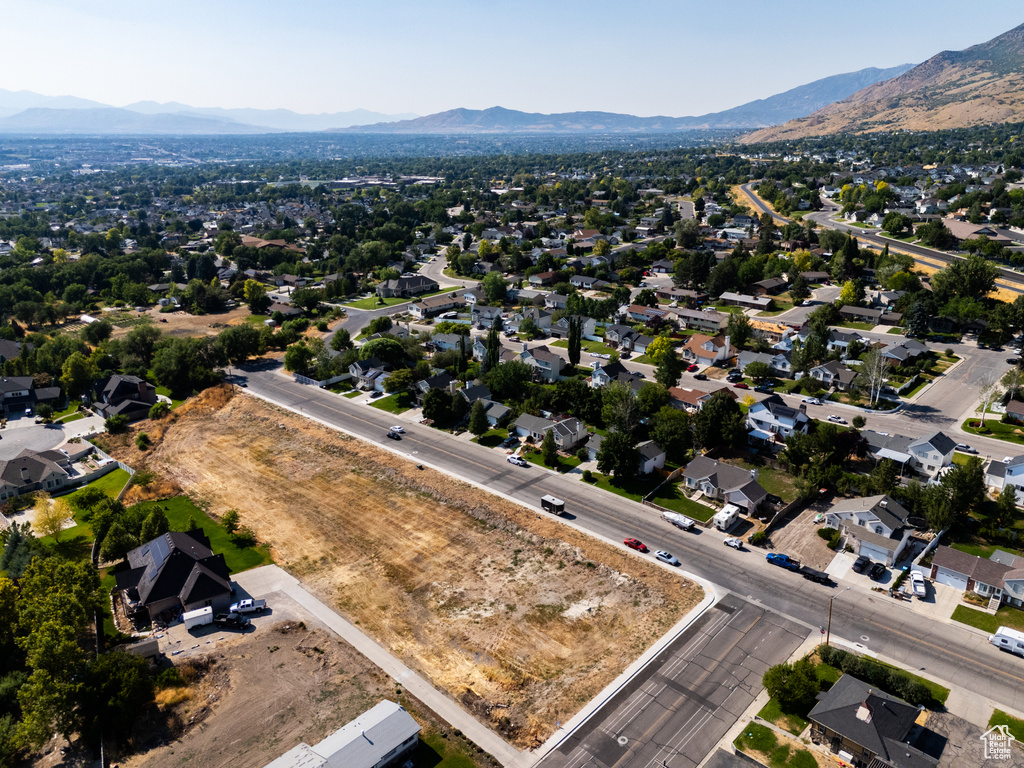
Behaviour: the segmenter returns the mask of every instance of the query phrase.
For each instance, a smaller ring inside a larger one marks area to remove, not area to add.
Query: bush
[[[118,414],[105,419],[105,429],[111,434],[118,434],[127,430],[128,424],[128,419],[126,415],[122,414]]]
[[[592,472],[588,469],[583,471],[582,475],[582,479],[584,482],[591,483],[596,482]]]
[[[171,412],[171,405],[166,402],[160,401],[151,406],[148,413],[148,417],[153,420],[159,419]]]
[[[254,546],[257,541],[257,536],[255,532],[251,527],[245,526],[241,527],[235,536],[236,542],[239,546],[247,547],[248,546]]]
[[[857,429],[862,429],[866,423],[866,418],[862,415],[856,415],[852,420],[852,426]]]
[[[151,447],[151,441],[147,433],[141,431],[137,436],[135,442],[138,449],[144,451]]]
[[[764,531],[758,531],[753,534],[751,534],[748,540],[750,545],[759,547],[767,545],[768,539],[768,534]]]
[[[828,646],[819,646],[817,650],[821,661],[886,692],[901,699],[914,706],[923,705],[931,707],[936,704],[928,687],[904,672],[866,658],[861,658],[850,652]]]
[[[824,527],[817,530],[819,537],[826,541],[829,549],[835,551],[839,546],[842,532],[837,529],[826,527]]]

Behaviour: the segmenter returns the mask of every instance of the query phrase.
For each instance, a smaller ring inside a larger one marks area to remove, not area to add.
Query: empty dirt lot
[[[344,615],[519,746],[535,746],[552,733],[556,720],[565,721],[702,598],[702,590],[670,573],[523,508],[429,470],[409,473],[410,464],[372,445],[345,436],[254,399],[218,387],[183,405],[166,431],[147,428],[157,447],[141,455],[133,448],[118,450],[118,456],[176,483],[215,515],[237,507],[243,525],[253,526],[261,540],[271,543],[274,559]]]

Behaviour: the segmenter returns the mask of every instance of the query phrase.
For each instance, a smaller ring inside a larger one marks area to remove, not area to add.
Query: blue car
[[[767,562],[794,571],[798,571],[802,565],[799,562],[782,553],[767,553],[766,558]]]

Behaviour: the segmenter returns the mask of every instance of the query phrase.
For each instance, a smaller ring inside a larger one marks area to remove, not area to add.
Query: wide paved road
[[[826,624],[829,600],[837,591],[806,581],[797,575],[767,564],[760,550],[736,552],[723,546],[720,534],[706,529],[697,534],[680,532],[663,521],[651,509],[537,467],[522,468],[506,463],[504,454],[423,426],[409,424],[409,434],[399,443],[383,437],[396,418],[387,412],[354,403],[333,393],[298,384],[268,368],[247,374],[250,391],[405,455],[415,462],[421,462],[536,507],[542,494],[551,494],[564,499],[572,522],[586,530],[616,541],[636,535],[653,549],[664,548],[678,556],[686,569],[735,594],[815,631]],[[902,608],[885,595],[854,589],[836,599],[831,633],[931,676],[1020,711],[1024,709],[1024,661],[996,651],[983,636],[960,626],[932,620]]]
[[[771,666],[787,659],[805,639],[806,629],[732,595],[715,604],[597,712],[540,762],[538,768],[617,768],[621,766],[642,767],[695,768],[714,747],[759,693],[764,672]]]

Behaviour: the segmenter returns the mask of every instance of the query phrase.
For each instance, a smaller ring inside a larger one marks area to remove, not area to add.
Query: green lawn
[[[728,462],[749,470],[757,470],[758,474],[757,481],[767,492],[778,496],[788,503],[795,500],[798,494],[794,477],[781,469],[759,466],[746,461],[732,461]]]
[[[64,410],[55,411],[52,418],[56,420],[75,413],[78,411],[79,401],[73,399]]]
[[[950,690],[933,681],[873,658],[864,658],[869,662],[895,671],[925,686],[929,691],[933,700],[933,704],[944,705],[949,695]],[[842,671],[829,665],[820,663],[815,667],[819,680],[828,680],[833,683],[843,675]]]
[[[645,354],[635,357],[631,358],[627,358],[633,363],[638,364],[651,365],[655,365],[654,361]]]
[[[949,545],[954,549],[973,555],[987,559],[991,558],[991,555],[998,549],[1015,554],[1021,554],[1018,550],[1005,546],[986,545],[962,543],[957,542]]]
[[[874,324],[862,322],[851,321],[847,321],[839,324],[835,327],[840,327],[866,331],[871,331],[875,326]]]
[[[550,469],[555,469],[560,472],[566,472],[578,466],[581,462],[577,457],[573,456],[569,458],[560,455],[556,457],[558,463],[558,467],[549,467],[543,462],[540,451],[527,450],[522,450],[521,454],[526,460],[533,464]]]
[[[371,402],[372,406],[381,410],[396,414],[402,413],[416,406],[414,395],[408,392],[402,392],[390,395]]]
[[[1020,630],[1024,630],[1024,613],[1018,609],[1005,606],[999,609],[995,615],[959,605],[954,610],[952,616],[954,620],[989,633],[995,633],[1001,625]]]
[[[78,412],[69,415],[58,420],[61,422],[65,424],[73,422],[85,418],[84,414]]]
[[[272,563],[267,546],[247,547],[239,546],[235,538],[201,509],[194,505],[188,497],[180,496],[158,501],[144,502],[139,505],[147,511],[158,506],[164,509],[172,530],[183,531],[187,529],[190,518],[193,518],[209,539],[214,553],[223,554],[230,573],[235,573],[263,565]]]
[[[175,409],[183,403],[186,398],[176,399],[178,398],[173,397],[171,392],[167,387],[157,386],[154,392],[158,395],[162,395],[169,398],[171,401],[171,406],[172,410]]]
[[[496,428],[488,431],[478,437],[474,437],[471,441],[492,449],[509,437],[507,429]]]
[[[270,316],[265,314],[251,314],[243,319],[245,322],[254,324],[263,325],[267,319],[270,319]]]
[[[808,750],[799,748],[795,749],[788,744],[780,744],[778,738],[774,732],[765,726],[755,723],[749,723],[734,741],[735,746],[742,751],[753,750],[767,755],[769,768],[817,768],[818,763],[813,754]]]
[[[797,736],[807,727],[808,721],[799,715],[783,713],[776,699],[772,698],[768,702],[758,713],[759,717]]]
[[[117,497],[130,479],[130,474],[122,469],[118,468],[100,477],[65,497],[75,510],[82,510],[77,501],[83,489],[88,488],[99,489],[112,498]]]
[[[1004,424],[997,418],[985,418],[985,432],[969,425],[973,422],[978,422],[980,417],[972,417],[964,422],[961,426],[964,431],[972,434],[995,438],[1007,442],[1024,444],[1024,433],[1020,425]]]
[[[999,709],[995,709],[988,723],[988,727],[991,728],[997,725],[1005,725],[1009,726],[1010,733],[1013,735],[1018,745],[1024,745],[1024,720],[1009,715]]]
[[[712,305],[717,311],[725,313],[734,314],[743,314],[743,308],[735,305],[717,304],[719,305]]]
[[[702,522],[706,521],[714,515],[716,510],[686,498],[680,486],[675,483],[665,483],[650,500],[653,503]],[[595,486],[607,491],[639,503],[661,483],[662,478],[657,475],[625,479],[614,479],[602,473],[594,472]]]
[[[358,396],[363,393],[358,390],[354,390],[349,392],[345,392],[343,396],[350,399]]]
[[[610,354],[616,350],[601,343],[586,339],[581,339],[581,350],[583,354],[581,356],[581,363],[588,353],[594,352],[602,354]],[[568,342],[566,339],[560,339],[553,342],[548,346],[568,349]]]
[[[365,310],[371,310],[386,306],[392,306],[397,304],[408,303],[411,299],[398,297],[381,299],[375,295],[371,297],[357,300],[343,304],[344,307]]]

